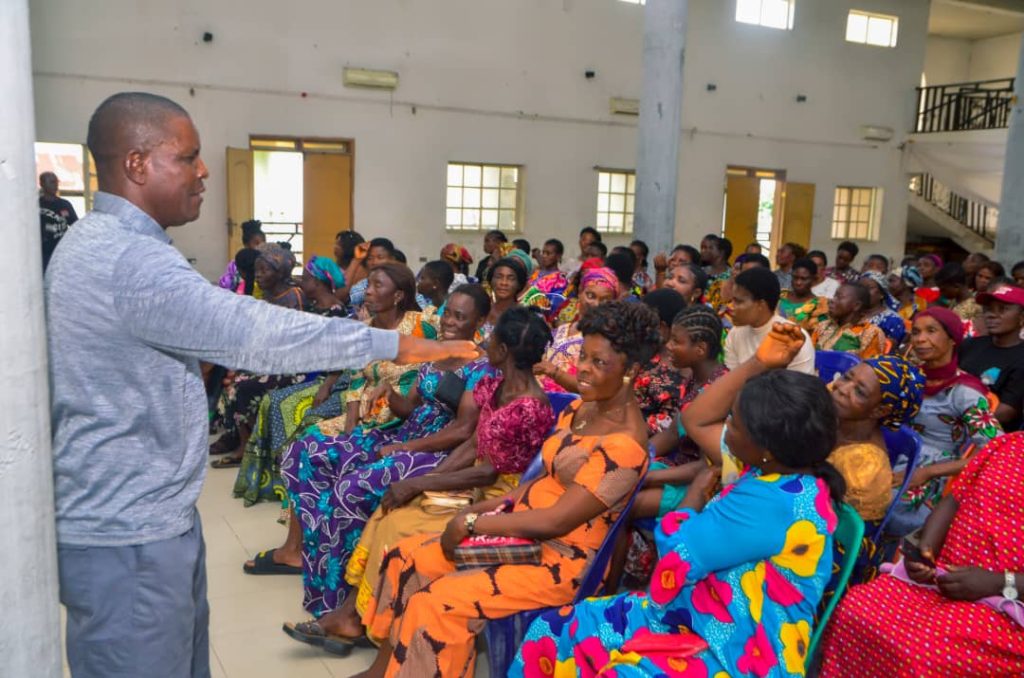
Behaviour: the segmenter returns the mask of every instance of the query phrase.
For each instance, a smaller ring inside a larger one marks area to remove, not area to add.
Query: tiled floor
[[[210,634],[211,639],[210,658],[213,678],[341,678],[366,669],[376,651],[356,648],[348,658],[337,657],[294,641],[281,631],[283,621],[301,621],[310,617],[301,607],[302,589],[301,576],[254,576],[244,574],[241,568],[244,561],[260,551],[277,545],[284,539],[286,528],[277,523],[279,504],[263,503],[247,508],[231,495],[236,471],[209,469],[199,504],[207,549],[208,594],[211,607]],[[487,678],[486,659],[477,662],[476,678]],[[70,675],[65,662],[65,677]]]
[[[283,621],[300,621],[310,617],[301,607],[302,589],[300,576],[254,576],[244,574],[241,568],[243,562],[259,551],[278,545],[284,538],[286,529],[276,522],[280,506],[264,502],[248,508],[230,495],[236,471],[210,469],[199,503],[207,547],[207,565],[211,611],[211,664],[214,678],[281,678],[326,678],[348,676],[368,666],[374,654],[372,650],[357,649],[347,658],[336,657],[292,640],[281,631]]]

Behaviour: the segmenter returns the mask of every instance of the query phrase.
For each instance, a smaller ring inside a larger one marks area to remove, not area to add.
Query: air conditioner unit
[[[351,87],[381,89],[393,90],[397,88],[399,77],[397,72],[382,70],[374,70],[354,68],[344,68],[343,73],[343,84],[347,87]]]
[[[860,128],[861,138],[867,141],[874,141],[885,142],[891,140],[894,134],[894,130],[890,127],[873,125],[862,125]]]
[[[640,102],[636,99],[612,97],[610,100],[610,111],[612,114],[631,115],[635,116],[639,114],[639,108]]]

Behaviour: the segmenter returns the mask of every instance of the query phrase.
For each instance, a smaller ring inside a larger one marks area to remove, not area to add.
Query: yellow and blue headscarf
[[[334,260],[330,258],[322,256],[314,256],[307,263],[305,269],[316,279],[326,284],[330,287],[332,292],[345,285],[345,277],[343,272]]]
[[[875,372],[881,387],[882,403],[887,409],[887,413],[881,420],[881,425],[891,429],[897,430],[916,416],[920,409],[926,379],[920,369],[899,357],[887,355],[864,361]]]

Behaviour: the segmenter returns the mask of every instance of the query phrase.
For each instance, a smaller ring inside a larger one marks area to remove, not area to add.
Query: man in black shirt
[[[984,308],[983,319],[989,334],[985,336],[972,338],[964,342],[960,350],[959,364],[960,368],[980,378],[999,399],[1000,403],[995,413],[1006,432],[1017,431],[1021,426],[1024,403],[1024,342],[1021,338],[1021,332],[1024,327],[1024,289],[1005,284],[993,291],[978,294],[976,300]]]
[[[57,196],[59,182],[57,176],[52,172],[43,172],[39,178],[40,190],[39,203],[44,271],[59,241],[64,235],[69,227],[77,221],[78,218],[72,203]]]

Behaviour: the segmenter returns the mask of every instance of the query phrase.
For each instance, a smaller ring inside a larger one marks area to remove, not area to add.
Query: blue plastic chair
[[[545,392],[548,398],[554,412],[556,418],[560,415],[565,408],[574,401],[579,399],[579,395],[573,393],[561,392]]]
[[[877,545],[886,525],[896,507],[899,497],[905,493],[919,460],[922,446],[922,442],[918,434],[904,424],[898,431],[883,429],[883,433],[891,465],[894,469],[902,458],[906,461],[904,477],[900,487],[881,522],[870,537]]]
[[[815,367],[818,373],[819,378],[826,384],[830,383],[839,375],[843,374],[848,370],[860,362],[859,357],[849,353],[837,351],[822,351],[820,350],[815,352]]]
[[[530,625],[539,615],[559,608],[544,608],[536,610],[527,610],[505,618],[490,620],[483,629],[487,647],[490,676],[506,676],[510,667]],[[608,532],[602,544],[590,565],[584,574],[572,604],[576,604],[599,593],[604,584],[604,577],[620,531],[628,521],[633,503],[643,484],[642,476],[625,506]],[[527,478],[524,472],[522,482]]]

